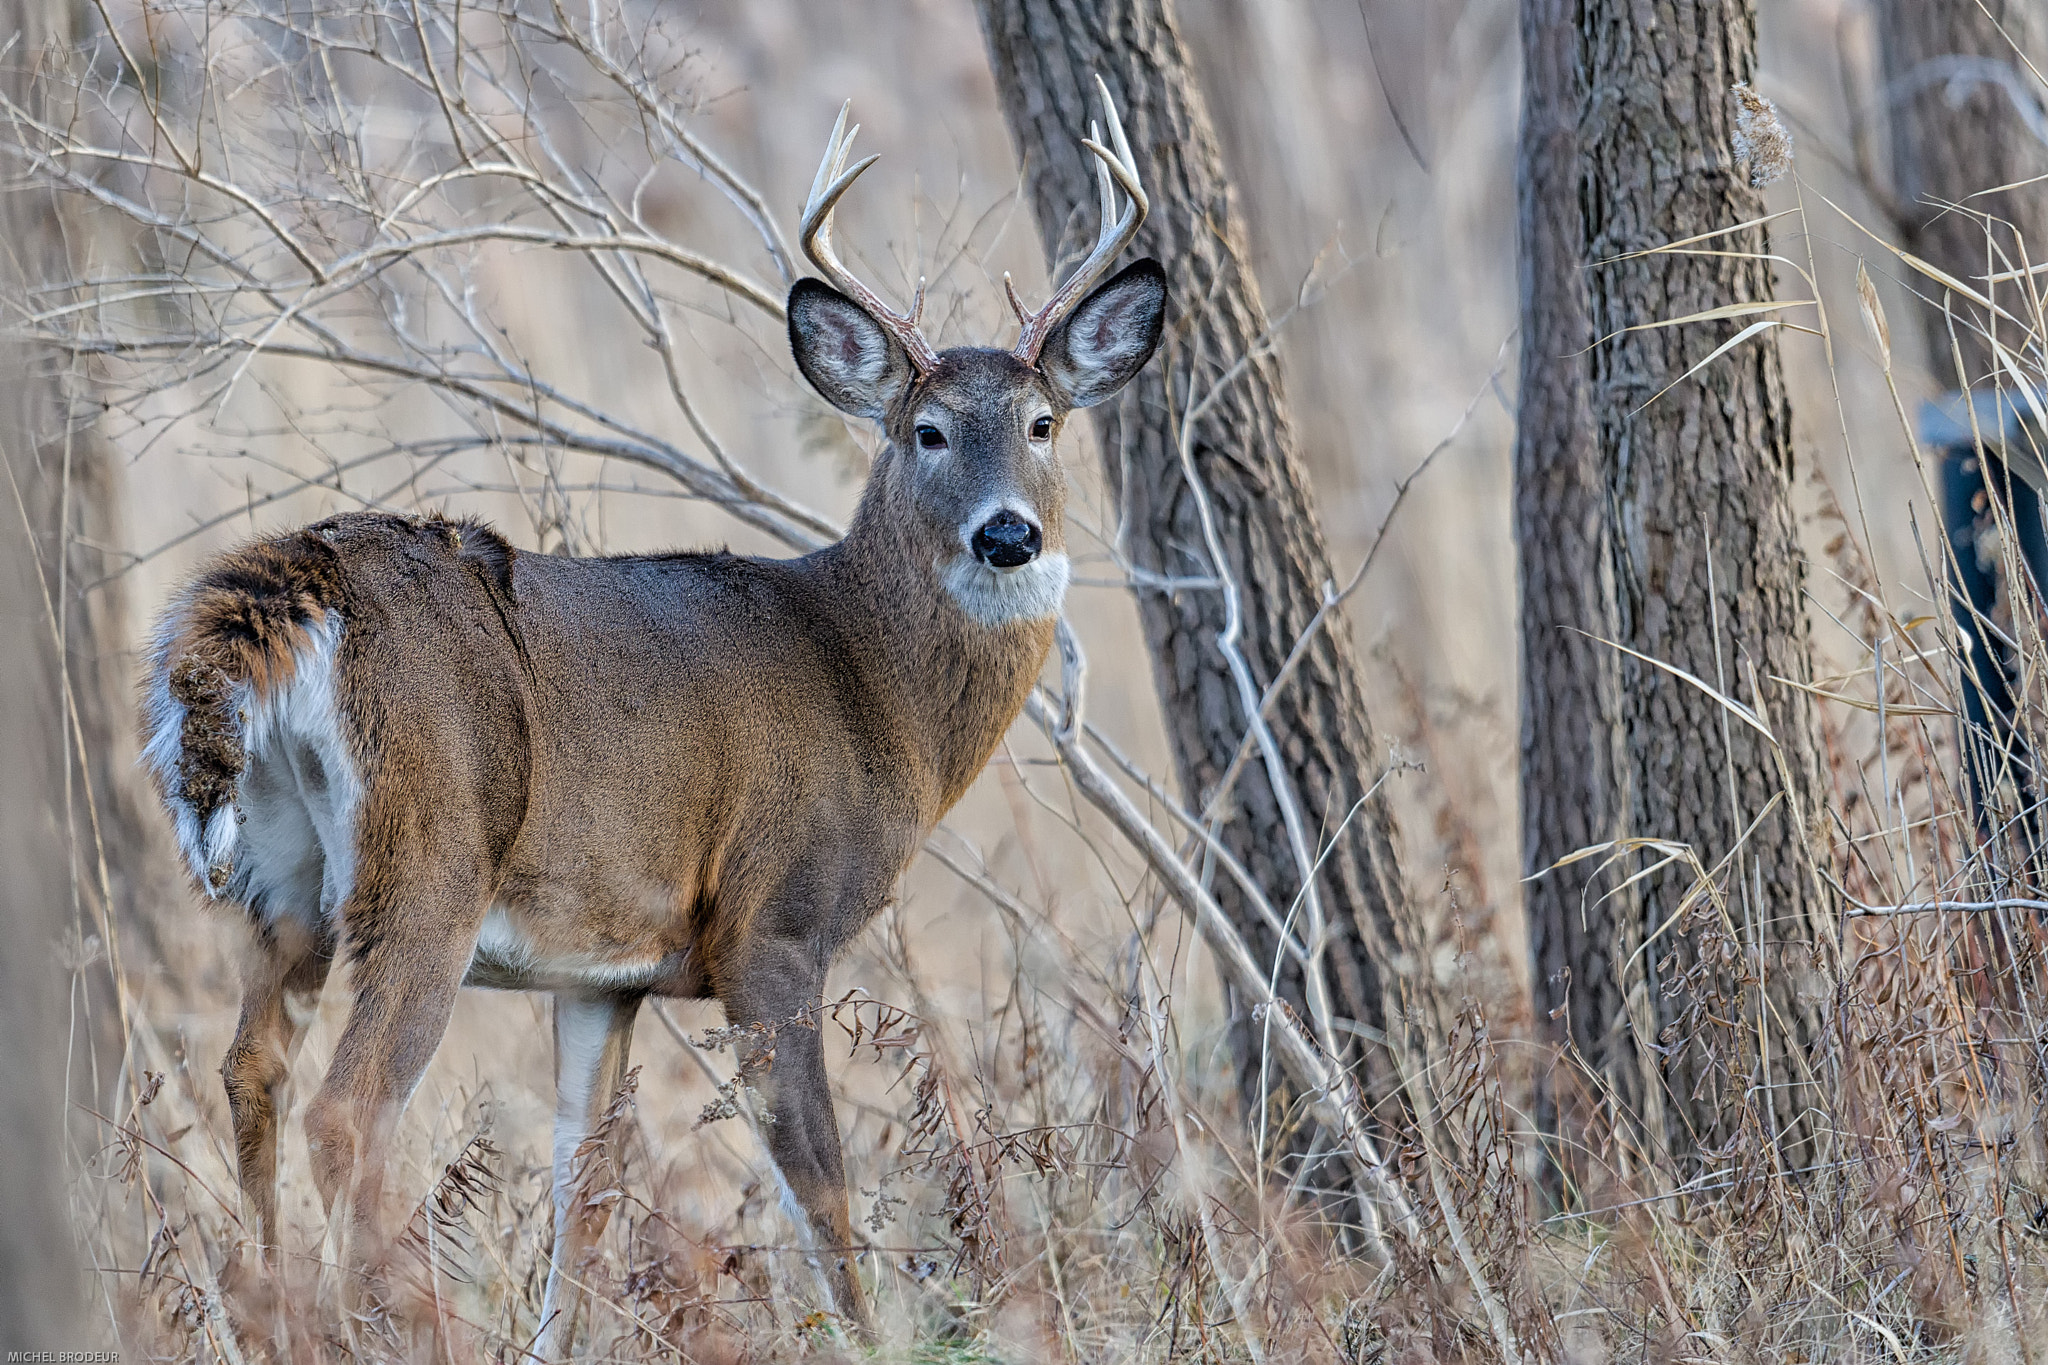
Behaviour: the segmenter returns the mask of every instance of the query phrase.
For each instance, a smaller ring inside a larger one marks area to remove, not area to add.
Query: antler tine
[[[803,252],[830,284],[852,299],[898,341],[919,373],[927,373],[937,364],[937,355],[919,327],[925,294],[925,280],[920,277],[909,313],[896,313],[839,261],[832,240],[832,221],[838,202],[863,172],[881,158],[872,154],[846,169],[844,165],[860,126],[846,127],[851,108],[849,100],[842,107],[810,191],[801,220],[800,239]]]
[[[1099,155],[1094,166],[1095,178],[1097,182],[1099,207],[1099,224],[1108,224],[1115,215],[1115,201],[1114,186],[1105,161]],[[1099,145],[1101,136],[1099,125],[1091,120],[1089,128],[1089,137],[1083,140],[1084,149],[1092,143]]]
[[[855,125],[852,135],[846,135],[846,123],[850,113],[851,101],[847,100],[843,104],[830,137],[824,157],[815,176],[805,205],[804,220],[808,223],[813,209],[823,196],[826,186],[837,176],[854,137],[858,135],[859,125]]]
[[[1107,147],[1100,139],[1100,128],[1091,121],[1090,134],[1081,145],[1095,156],[1101,223],[1097,242],[1086,257],[1036,313],[1026,311],[1006,276],[1005,289],[1022,326],[1014,354],[1027,364],[1035,364],[1048,335],[1090,289],[1136,235],[1149,211],[1149,199],[1140,182],[1137,164],[1107,85],[1098,74],[1095,81],[1110,133]],[[1116,213],[1115,192],[1120,186],[1129,201],[1120,217]]]

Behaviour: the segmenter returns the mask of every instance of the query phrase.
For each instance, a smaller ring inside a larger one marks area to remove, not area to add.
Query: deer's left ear
[[[1157,261],[1146,257],[1132,264],[1088,295],[1046,339],[1038,366],[1073,409],[1093,406],[1114,395],[1148,362],[1161,340],[1166,299],[1165,273]]]

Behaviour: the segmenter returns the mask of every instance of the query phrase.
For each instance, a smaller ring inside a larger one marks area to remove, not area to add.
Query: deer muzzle
[[[1004,509],[997,512],[975,531],[971,539],[972,551],[984,564],[997,569],[1014,569],[1029,563],[1038,556],[1042,547],[1042,532],[1036,524],[1014,511]]]

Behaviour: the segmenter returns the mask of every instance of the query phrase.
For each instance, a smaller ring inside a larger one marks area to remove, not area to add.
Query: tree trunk
[[[45,608],[36,542],[22,515],[39,534],[51,528],[54,504],[37,496],[37,450],[30,434],[47,411],[48,384],[32,374],[25,348],[5,343],[0,353],[0,458],[23,489],[25,509],[8,494],[0,504],[0,624],[10,644],[0,651],[0,771],[6,774],[6,806],[0,817],[0,916],[9,937],[0,967],[0,1139],[0,1305],[0,1349],[51,1350],[83,1348],[82,1276],[66,1218],[64,1133],[69,1109],[63,1073],[68,1001],[63,960],[73,918],[63,816],[67,749],[55,645]],[[0,196],[0,229],[18,249],[23,240],[26,191]],[[0,279],[0,297],[22,298],[20,278],[10,268]]]
[[[0,653],[0,771],[6,774],[6,807],[0,818],[0,920],[9,943],[0,960],[0,1147],[0,1350],[85,1349],[84,1266],[68,1225],[65,1135],[73,1113],[64,1075],[67,1037],[76,1021],[81,1045],[108,1036],[95,1019],[67,1019],[71,983],[65,961],[92,930],[74,915],[74,871],[67,843],[66,772],[71,759],[59,652],[50,609],[62,547],[63,483],[49,442],[65,425],[62,358],[46,348],[0,339],[0,457],[11,484],[0,496],[0,625],[9,643]],[[28,289],[62,266],[64,244],[50,190],[32,185],[0,192],[0,294],[13,314],[27,307]],[[0,4],[0,41],[14,40],[14,50],[0,65],[0,86],[16,102],[30,105],[33,59],[61,20],[62,8],[30,0]],[[105,1007],[108,979],[100,972],[83,972],[78,983]],[[101,1098],[81,1088],[75,1098],[97,1106]],[[110,1070],[118,1059],[102,1047],[101,1062]]]
[[[2039,100],[2039,85],[2005,35],[2031,54],[2048,25],[2036,0],[1877,0],[1877,18],[1890,128],[1900,246],[1965,282],[2015,267],[2023,260],[2013,230],[2024,238],[2029,264],[2048,254],[2048,186],[2038,184],[1977,199],[1982,191],[2048,174],[2048,150],[2027,128],[1999,78],[2009,78],[2023,99]],[[1960,388],[1989,382],[1994,374],[1991,355],[1975,330],[1992,324],[1962,299],[1949,298],[1967,380],[1958,377],[1952,357],[1949,324],[1938,306],[1918,310],[1926,332],[1930,370],[1944,388]],[[2021,349],[2018,329],[2009,321],[2000,325],[2002,343],[2017,355]],[[2022,293],[2012,293],[2008,309],[2024,318],[2033,314]],[[1995,215],[2006,223],[1987,233],[1984,213]],[[1934,293],[1934,285],[1915,277],[1920,292]],[[2005,258],[1989,265],[1994,242]],[[1966,202],[1967,213],[1945,208]]]
[[[1212,574],[1198,502],[1184,474],[1176,424],[1198,403],[1209,402],[1191,429],[1191,464],[1210,501],[1227,570],[1243,588],[1241,647],[1259,689],[1268,688],[1316,615],[1333,573],[1286,407],[1278,361],[1262,343],[1268,327],[1213,127],[1168,0],[977,0],[995,76],[1049,261],[1063,262],[1094,239],[1093,162],[1077,140],[1099,113],[1092,78],[1100,72],[1123,115],[1153,207],[1133,253],[1158,257],[1172,286],[1164,355],[1100,415],[1096,431],[1127,535],[1123,551],[1141,572],[1185,578]],[[1328,614],[1268,713],[1311,839],[1330,838],[1384,767],[1360,689],[1360,668],[1343,613]],[[1217,641],[1225,626],[1224,594],[1210,587],[1162,590],[1134,584],[1183,796],[1198,811],[1213,800],[1247,733],[1248,717]],[[1378,1034],[1386,1029],[1385,980],[1404,900],[1386,807],[1375,797],[1346,823],[1316,882],[1328,922],[1323,969],[1336,1014]],[[1284,914],[1300,884],[1280,805],[1255,752],[1226,796],[1220,838]],[[1276,954],[1276,936],[1226,875],[1213,878],[1219,901],[1261,961],[1281,961],[1279,992],[1299,1009],[1306,996],[1303,970]],[[1275,1067],[1262,1094],[1258,1025],[1239,1010],[1233,1026],[1247,1109],[1282,1101]],[[1395,1093],[1384,1052],[1360,1049],[1365,1082],[1376,1100]],[[1244,370],[1219,390],[1218,377],[1245,356]]]
[[[1605,643],[1617,634],[1604,510],[1604,489],[1587,393],[1588,311],[1576,128],[1582,99],[1572,0],[1522,0],[1523,101],[1517,160],[1521,332],[1519,393],[1514,461],[1514,511],[1520,590],[1522,848],[1536,1018],[1596,1074],[1612,1078],[1630,1112],[1641,1112],[1644,1089],[1612,955],[1623,903],[1601,896],[1596,860],[1545,871],[1563,857],[1618,835],[1621,754],[1616,727],[1620,655]],[[1547,1135],[1590,1132],[1596,1103],[1567,1064],[1538,1077],[1539,1132]],[[1568,1149],[1557,1148],[1544,1163],[1547,1185],[1559,1167],[1586,1175]]]
[[[1707,902],[1670,924],[1695,877],[1677,865],[1635,884],[1612,911],[1618,932],[1568,912],[1561,927],[1575,991],[1596,991],[1605,1009],[1623,1001],[1634,1044],[1594,1053],[1617,1097],[1636,1108],[1648,1148],[1662,1147],[1681,1169],[1732,1140],[1775,1141],[1787,1166],[1801,1164],[1811,1132],[1803,1116],[1816,1098],[1808,1085],[1824,1007],[1812,961],[1831,936],[1805,836],[1822,794],[1807,696],[1770,678],[1810,678],[1810,650],[1801,594],[1805,569],[1790,504],[1793,459],[1791,418],[1774,331],[1749,339],[1689,379],[1679,378],[1752,319],[1633,331],[1623,329],[1774,295],[1770,265],[1726,255],[1625,255],[1761,217],[1764,201],[1732,154],[1733,86],[1751,79],[1755,63],[1754,0],[1578,0],[1578,181],[1590,334],[1603,339],[1588,353],[1588,395],[1596,439],[1604,542],[1620,644],[1699,679],[1758,711],[1776,746],[1693,684],[1631,656],[1618,660],[1619,827],[1628,835],[1686,842],[1709,869],[1734,855],[1716,880],[1726,912]],[[1598,808],[1606,793],[1586,778],[1524,793],[1526,801]],[[1754,228],[1716,243],[1729,251],[1768,252],[1765,232]],[[1618,1031],[1615,1020],[1573,1019],[1590,1042]],[[1662,1085],[1640,1085],[1641,1065],[1661,1070]]]

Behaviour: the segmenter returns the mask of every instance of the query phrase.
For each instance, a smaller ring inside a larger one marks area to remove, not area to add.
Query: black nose
[[[1015,568],[1030,562],[1038,555],[1041,547],[1041,533],[1039,527],[1016,513],[1006,509],[998,512],[976,531],[972,538],[972,549],[981,561],[995,568]]]

